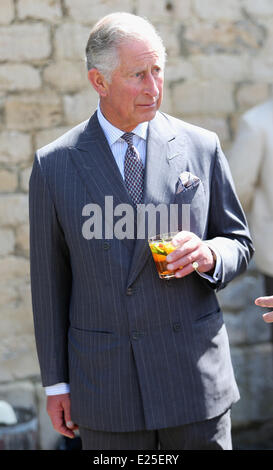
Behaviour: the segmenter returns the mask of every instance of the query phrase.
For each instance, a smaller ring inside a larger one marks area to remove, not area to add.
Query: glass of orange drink
[[[167,280],[175,277],[175,271],[171,271],[166,268],[168,263],[166,260],[167,255],[173,251],[177,248],[172,244],[172,240],[174,236],[175,236],[177,232],[171,232],[169,233],[156,235],[148,239],[148,241],[158,273],[159,277]]]

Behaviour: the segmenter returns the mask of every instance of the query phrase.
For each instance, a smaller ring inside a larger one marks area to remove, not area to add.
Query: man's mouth
[[[155,106],[156,106],[157,101],[156,101],[152,103],[142,104],[137,105],[141,107],[145,107],[149,108],[151,107],[151,108]]]

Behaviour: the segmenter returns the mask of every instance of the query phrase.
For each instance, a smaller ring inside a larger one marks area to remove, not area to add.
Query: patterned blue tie
[[[128,192],[135,206],[141,203],[143,198],[144,182],[144,168],[139,154],[137,150],[133,144],[133,133],[124,133],[121,138],[126,142],[128,146],[125,157],[124,168],[125,185],[126,185]]]

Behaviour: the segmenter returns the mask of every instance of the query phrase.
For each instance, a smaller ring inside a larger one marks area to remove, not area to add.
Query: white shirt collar
[[[100,124],[104,132],[110,146],[111,147],[124,133],[125,132],[121,130],[116,127],[107,120],[102,113],[100,108],[100,104],[98,104],[97,112],[97,116]],[[138,125],[132,132],[139,137],[145,140],[146,140],[147,136],[148,126],[148,122],[143,122]]]

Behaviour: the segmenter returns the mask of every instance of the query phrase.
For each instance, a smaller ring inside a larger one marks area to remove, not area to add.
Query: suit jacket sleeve
[[[35,334],[43,386],[47,386],[61,382],[68,382],[67,336],[69,313],[69,306],[71,287],[71,272],[68,248],[56,212],[47,183],[37,156],[35,158],[29,184],[30,247],[31,287]]]
[[[233,181],[228,163],[222,151],[218,137],[216,135],[216,145],[215,160],[211,184],[211,193],[208,228],[208,239],[211,247],[215,249],[220,255],[222,260],[222,277],[220,282],[217,286],[217,290],[222,288],[236,276],[245,271],[254,252],[253,244],[250,236],[247,222],[243,210],[236,193]]]

